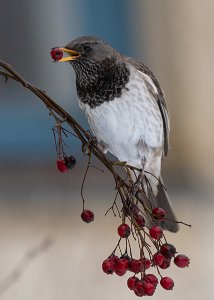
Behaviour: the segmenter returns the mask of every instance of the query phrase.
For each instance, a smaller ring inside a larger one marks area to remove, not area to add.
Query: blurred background
[[[64,45],[78,36],[87,35],[95,35],[105,40],[122,53],[141,59],[153,70],[164,89],[171,118],[170,152],[164,164],[164,178],[179,219],[193,225],[192,230],[182,225],[178,235],[168,234],[168,240],[177,246],[178,251],[191,257],[191,268],[183,270],[172,268],[163,273],[173,277],[175,281],[174,292],[165,292],[160,287],[152,299],[203,299],[209,299],[214,290],[213,283],[213,266],[210,252],[214,245],[213,234],[213,183],[214,175],[213,158],[214,150],[213,127],[213,87],[214,19],[214,4],[212,0],[78,0],[41,0],[33,1],[1,0],[0,21],[0,59],[10,63],[22,76],[45,91],[71,114],[88,130],[87,122],[77,103],[73,69],[67,64],[56,64],[51,62],[49,52],[52,47]],[[0,242],[1,247],[0,266],[0,296],[6,300],[45,299],[113,299],[137,299],[126,287],[126,278],[120,278],[103,274],[100,268],[102,261],[110,254],[117,242],[116,229],[120,220],[110,215],[104,218],[104,214],[111,204],[114,196],[114,187],[110,174],[106,171],[102,176],[99,170],[91,169],[85,185],[85,196],[87,200],[87,207],[93,210],[96,216],[94,222],[88,225],[84,224],[79,217],[82,206],[80,194],[81,183],[86,165],[86,160],[81,153],[81,144],[70,136],[68,143],[68,152],[77,158],[77,165],[74,171],[60,175],[55,166],[56,155],[51,128],[54,124],[45,107],[35,96],[15,82],[9,81],[6,85],[3,78],[0,79]],[[24,274],[9,288],[1,292],[9,274],[27,251],[47,237],[54,241],[53,246],[40,254],[26,269]]]

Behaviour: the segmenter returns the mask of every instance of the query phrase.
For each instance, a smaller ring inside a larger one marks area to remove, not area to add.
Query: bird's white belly
[[[121,97],[108,102],[105,102],[95,108],[90,108],[89,104],[81,104],[81,108],[85,111],[90,126],[98,141],[103,143],[111,153],[115,155],[120,161],[125,161],[130,164],[137,167],[141,167],[141,161],[144,155],[148,163],[152,163],[153,158],[152,153],[153,153],[152,149],[162,149],[163,145],[163,126],[162,119],[156,100],[153,98],[143,80],[142,81],[137,74],[131,76],[129,82],[123,92]]]

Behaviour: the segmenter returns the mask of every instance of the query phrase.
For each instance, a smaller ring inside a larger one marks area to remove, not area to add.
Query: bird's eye
[[[86,44],[84,45],[83,46],[84,51],[89,52],[91,51],[91,49],[90,45]]]

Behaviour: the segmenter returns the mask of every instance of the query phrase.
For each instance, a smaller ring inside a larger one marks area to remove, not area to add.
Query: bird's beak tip
[[[59,48],[59,50],[60,50],[64,53],[68,54],[69,56],[61,58],[61,59],[57,61],[60,62],[64,62],[74,60],[80,56],[80,53],[74,50],[69,49],[65,48],[61,47],[63,48]]]

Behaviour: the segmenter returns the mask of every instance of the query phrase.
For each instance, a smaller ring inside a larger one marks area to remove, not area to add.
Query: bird
[[[143,169],[151,185],[154,197],[154,206],[164,208],[168,219],[173,221],[164,221],[164,227],[172,232],[178,232],[178,226],[174,212],[167,192],[163,185],[163,180],[161,176],[161,168],[163,160],[167,155],[169,146],[169,133],[170,129],[169,116],[165,100],[165,95],[158,81],[152,71],[141,61],[120,53],[109,44],[99,38],[92,36],[83,36],[75,39],[59,49],[68,56],[58,59],[59,62],[69,62],[73,67],[76,77],[76,87],[79,105],[81,109],[85,112],[90,127],[104,153],[111,152],[120,162],[124,162],[136,168]]]

